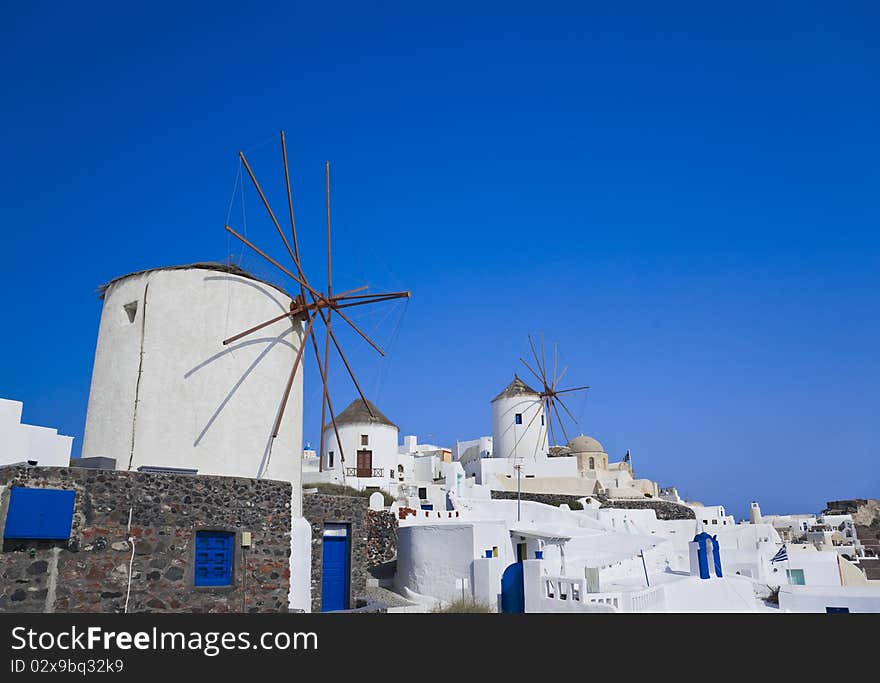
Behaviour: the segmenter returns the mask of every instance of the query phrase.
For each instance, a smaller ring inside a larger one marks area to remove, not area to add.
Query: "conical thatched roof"
[[[518,396],[539,396],[539,393],[527,385],[515,374],[514,380],[500,393],[491,401],[494,402],[500,399]]]
[[[365,402],[359,398],[354,400],[351,404],[336,417],[336,423],[338,427],[344,424],[383,424],[399,429],[396,425],[375,406],[371,401]],[[332,424],[327,426],[332,430]],[[373,417],[370,414],[370,409],[372,412]]]
[[[157,271],[198,269],[221,272],[241,276],[271,286],[286,294],[282,288],[278,285],[255,276],[249,272],[233,264],[210,262],[199,262],[188,264],[150,268],[126,274],[115,278],[97,288],[98,298],[103,299],[106,292],[111,286],[120,281],[130,277],[138,276]]]

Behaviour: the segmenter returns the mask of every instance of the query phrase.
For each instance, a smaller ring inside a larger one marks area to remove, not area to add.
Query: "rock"
[[[184,575],[183,569],[179,567],[170,567],[165,573],[165,578],[171,581],[178,581],[182,579]]]
[[[27,573],[31,575],[35,575],[39,574],[46,573],[48,568],[48,562],[41,560],[32,563],[27,569]]]

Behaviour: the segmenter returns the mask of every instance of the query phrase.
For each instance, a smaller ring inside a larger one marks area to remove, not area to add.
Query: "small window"
[[[232,584],[232,574],[235,533],[218,531],[200,531],[196,533],[195,549],[194,586],[228,586]]]
[[[426,499],[427,497],[427,489],[424,487],[420,487],[418,490],[418,495],[420,499]]]
[[[393,479],[395,475],[395,473],[393,469],[390,469],[389,472],[389,478],[391,478]]]
[[[594,468],[595,470],[595,462],[594,457],[589,457],[589,469],[593,470]]]
[[[704,525],[708,525],[709,523],[709,521],[704,519],[703,522]]]
[[[138,306],[138,301],[134,301],[122,306],[125,312],[129,323],[134,323],[136,317]]]
[[[329,450],[328,455],[328,467],[333,469],[334,465],[334,452]]]
[[[805,585],[804,569],[787,569],[786,573],[789,585]]]
[[[365,446],[369,445],[369,439],[368,435],[362,433],[361,438],[361,446]]]
[[[718,521],[717,519],[713,519],[712,522],[712,524],[717,525]]]
[[[522,414],[520,413],[516,413],[515,416],[515,424],[522,424]]]
[[[542,426],[545,425],[545,417],[542,413],[541,418],[541,424]]]

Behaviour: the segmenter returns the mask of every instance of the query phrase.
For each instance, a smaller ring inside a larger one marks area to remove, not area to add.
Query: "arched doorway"
[[[524,613],[524,599],[523,566],[522,562],[517,562],[507,567],[502,576],[501,583],[502,594],[501,595],[501,609],[502,613]]]

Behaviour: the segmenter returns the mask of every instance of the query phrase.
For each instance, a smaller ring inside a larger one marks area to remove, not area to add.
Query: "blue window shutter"
[[[76,494],[73,490],[41,489],[14,487],[11,490],[3,537],[9,539],[68,540],[70,536]]]
[[[210,531],[198,531],[196,534],[195,549],[194,586],[226,586],[232,584],[232,568],[234,552],[234,533],[230,532]]]

